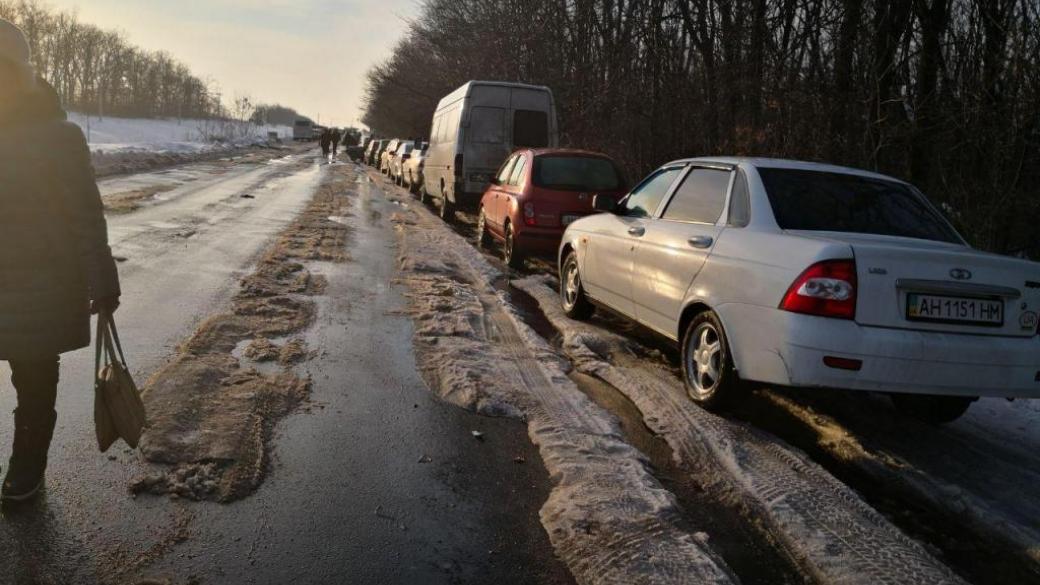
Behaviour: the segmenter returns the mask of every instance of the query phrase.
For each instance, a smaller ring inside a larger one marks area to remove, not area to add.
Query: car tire
[[[524,256],[522,252],[516,248],[515,233],[511,224],[507,222],[505,228],[505,239],[503,245],[503,260],[510,268],[519,269],[523,267],[524,263]]]
[[[944,424],[952,422],[964,415],[972,403],[976,401],[977,397],[908,394],[890,394],[890,398],[897,410],[910,417],[932,424]]]
[[[419,187],[419,200],[422,205],[426,205],[430,202],[430,198],[424,182]]]
[[[479,213],[477,225],[477,231],[476,244],[478,248],[483,249],[489,245],[491,239],[487,229],[485,209],[481,206]]]
[[[693,318],[684,333],[681,351],[684,382],[688,394],[693,401],[708,409],[717,409],[729,405],[742,389],[732,361],[727,336],[719,318],[713,311],[704,311]]]
[[[581,282],[577,254],[571,250],[566,257],[561,265],[560,272],[560,292],[562,309],[569,318],[581,321],[589,320],[595,311],[595,306],[588,300]]]
[[[444,192],[442,195],[440,203],[439,215],[444,222],[449,223],[453,222],[455,218],[455,205],[450,199],[448,193]]]

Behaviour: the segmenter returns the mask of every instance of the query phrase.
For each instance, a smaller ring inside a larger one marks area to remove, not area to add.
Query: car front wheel
[[[577,254],[571,250],[561,266],[560,279],[560,291],[562,307],[566,315],[573,319],[581,321],[589,319],[595,311],[595,306],[588,300],[581,282]]]
[[[913,418],[932,424],[943,424],[952,422],[962,416],[978,397],[908,394],[891,394],[890,398],[897,410]]]
[[[726,406],[740,390],[740,382],[735,371],[730,354],[728,341],[720,320],[713,311],[705,311],[696,316],[687,327],[682,344],[682,364],[686,389],[692,400],[708,409]]]

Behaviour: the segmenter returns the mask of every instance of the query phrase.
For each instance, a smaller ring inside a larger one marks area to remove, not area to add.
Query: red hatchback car
[[[503,242],[504,258],[510,267],[519,267],[527,255],[555,255],[565,229],[574,220],[593,213],[593,196],[606,195],[618,200],[625,194],[626,185],[618,165],[607,154],[569,149],[519,149],[509,157],[492,180],[480,203],[478,226],[478,244],[485,247],[492,238]]]

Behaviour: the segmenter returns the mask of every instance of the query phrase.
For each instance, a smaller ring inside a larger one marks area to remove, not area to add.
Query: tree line
[[[509,80],[548,85],[556,95],[563,144],[603,150],[620,160],[633,181],[667,160],[695,155],[724,154],[794,158],[837,163],[875,170],[913,182],[934,199],[975,246],[999,252],[1040,258],[1040,28],[1040,4],[1035,0],[530,0],[428,0],[389,59],[368,72],[366,124],[385,135],[427,135],[437,100],[469,79]]]
[[[227,116],[219,92],[166,53],[145,51],[129,44],[120,33],[106,30],[82,22],[72,13],[55,10],[36,0],[0,0],[0,17],[13,22],[25,32],[32,50],[34,67],[57,91],[65,107],[79,112],[130,117],[165,117],[210,118]]]

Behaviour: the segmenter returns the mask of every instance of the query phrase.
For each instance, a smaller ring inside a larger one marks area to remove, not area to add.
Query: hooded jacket
[[[40,79],[35,89],[0,114],[0,360],[44,358],[90,345],[90,300],[120,295],[117,271],[107,239],[107,228],[86,142],[81,129],[67,121],[55,91]]]

